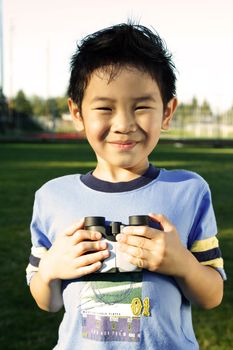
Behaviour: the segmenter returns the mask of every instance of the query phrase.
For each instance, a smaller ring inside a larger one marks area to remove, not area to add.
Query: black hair
[[[172,55],[168,51],[166,45],[157,33],[142,25],[129,23],[123,23],[101,30],[89,35],[83,39],[72,57],[70,66],[71,70],[70,79],[68,89],[68,96],[79,106],[80,110],[85,90],[87,86],[92,73],[97,69],[107,69],[110,73],[110,79],[117,74],[118,70],[125,66],[133,66],[150,74],[152,78],[156,81],[159,87],[163,103],[165,107],[171,98],[175,96],[176,92],[176,83],[175,66],[172,60]]]

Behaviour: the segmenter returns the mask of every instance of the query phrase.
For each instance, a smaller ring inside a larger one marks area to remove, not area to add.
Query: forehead
[[[151,80],[152,79],[153,80],[152,76],[149,73],[142,69],[142,68],[130,65],[107,65],[109,66],[104,66],[94,70],[91,75],[89,81],[94,77],[98,77],[99,79],[103,80],[108,83],[110,83],[126,75],[131,75],[135,77],[141,78],[143,76],[147,79]]]
[[[95,70],[91,75],[88,81],[84,96],[92,98],[96,95],[105,95],[111,94],[119,96],[125,96],[145,94],[160,95],[160,91],[157,83],[150,74],[142,70],[142,69],[131,66],[125,66],[121,67],[115,66],[107,66]]]

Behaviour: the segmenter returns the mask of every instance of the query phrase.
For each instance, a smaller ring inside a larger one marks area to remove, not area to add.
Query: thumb
[[[174,227],[170,221],[169,221],[167,217],[161,214],[159,214],[149,213],[148,216],[154,221],[160,224],[160,225],[164,232],[168,232],[174,229]]]
[[[83,228],[84,226],[84,218],[80,219],[80,220],[69,227],[64,231],[64,235],[68,236],[72,236],[76,231]]]

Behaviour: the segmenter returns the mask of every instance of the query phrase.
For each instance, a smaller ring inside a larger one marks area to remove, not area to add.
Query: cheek
[[[161,129],[161,120],[156,118],[152,118],[146,122],[143,127],[145,134],[146,132],[147,138],[146,136],[147,141],[147,145],[150,151],[152,151],[155,147],[157,144],[160,137]]]
[[[138,122],[138,124],[142,130],[150,136],[150,134],[153,138],[153,134],[155,136],[158,134],[160,134],[161,126],[162,126],[162,122],[161,118],[155,117],[156,116],[152,116],[148,118],[146,118]]]
[[[85,126],[85,130],[86,132],[87,138],[90,138],[94,140],[101,140],[105,138],[108,133],[108,131],[109,129],[107,124],[102,122],[103,121],[92,119],[94,120],[89,121]]]

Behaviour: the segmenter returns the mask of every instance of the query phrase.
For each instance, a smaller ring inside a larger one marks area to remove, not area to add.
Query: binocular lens
[[[105,226],[105,217],[95,216],[91,216],[89,217],[85,217],[84,227],[85,225],[85,227],[96,226]]]
[[[149,224],[149,217],[146,215],[136,215],[134,216],[130,216],[129,219],[129,225],[136,226],[148,226]]]

